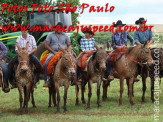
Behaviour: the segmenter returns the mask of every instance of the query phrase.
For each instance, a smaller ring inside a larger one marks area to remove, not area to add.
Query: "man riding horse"
[[[96,46],[95,40],[92,36],[91,38],[93,32],[88,28],[82,32],[86,34],[85,35],[82,39],[81,37],[80,43],[82,51],[82,54],[81,52],[77,59],[78,61],[78,73],[77,71],[78,75],[78,79],[80,76],[81,70],[85,70],[87,63],[88,58],[93,54],[93,52],[97,51],[96,50],[97,44]]]
[[[114,26],[115,28],[116,26],[117,32],[116,30],[114,34],[112,34],[112,39],[111,44],[113,49],[116,50],[119,48],[123,47],[124,45],[126,48],[127,44],[127,39],[131,40],[130,41],[130,45],[134,45],[134,41],[132,37],[128,32],[124,31],[120,32],[119,29],[119,27],[122,27],[127,24],[123,24],[121,20],[118,20]],[[114,76],[112,74],[112,66],[109,64],[110,56],[111,58],[110,54],[107,58],[107,72],[108,78],[106,78],[110,81],[114,79]],[[120,58],[119,56],[118,58]]]
[[[3,75],[2,79],[3,78],[2,80],[4,80],[0,82],[2,82],[3,91],[5,92],[9,92],[10,90],[8,86],[8,71],[7,66],[4,62],[4,61],[1,60],[7,55],[7,49],[5,45],[1,42],[0,43],[0,52],[1,50],[0,57],[0,64],[2,72],[1,76],[2,75]]]
[[[23,30],[22,33],[22,35],[21,36],[17,38],[16,43],[15,50],[18,55],[19,52],[18,47],[23,49],[24,47],[25,49],[27,44],[28,48],[28,54],[30,59],[30,63],[35,64],[33,65],[37,68],[35,69],[36,75],[36,81],[35,85],[39,80],[40,74],[42,67],[42,66],[39,60],[34,54],[35,51],[36,53],[37,47],[36,42],[34,37],[28,33],[28,29],[27,30]],[[12,86],[11,88],[15,88],[17,87],[15,81],[15,69],[18,64],[18,56],[16,56],[9,62],[8,66],[9,74],[9,80]],[[28,26],[24,25],[25,28],[27,28],[27,27]],[[36,88],[36,85],[33,86]]]
[[[151,31],[147,28],[144,32],[143,29],[144,31],[144,26],[146,23],[144,22],[146,22],[144,18],[138,18],[140,19],[136,21],[135,24],[138,25],[139,25],[139,27],[138,31],[135,31],[134,34],[134,38],[135,42],[137,45],[140,44],[145,44],[147,41],[148,46],[149,45],[153,43],[152,36],[153,38],[152,31]]]
[[[46,39],[45,47],[49,50],[47,51],[50,51],[50,53],[46,59],[44,66],[44,78],[45,82],[43,86],[44,87],[49,87],[50,85],[49,81],[50,81],[47,74],[47,67],[49,62],[51,58],[57,54],[60,50],[60,48],[65,49],[71,45],[70,42],[70,38],[63,32],[61,31],[63,30],[56,30],[53,32],[49,33]],[[60,28],[63,28],[63,24],[60,22],[55,26],[60,26]]]

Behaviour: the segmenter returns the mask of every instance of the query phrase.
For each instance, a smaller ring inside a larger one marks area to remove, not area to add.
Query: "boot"
[[[109,75],[107,79],[107,80],[111,81],[114,80],[114,76],[113,75]]]

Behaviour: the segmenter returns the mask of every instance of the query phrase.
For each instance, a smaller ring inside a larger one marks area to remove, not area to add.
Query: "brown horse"
[[[72,54],[72,48],[70,45],[69,48],[67,50],[61,49],[63,53],[63,55],[56,65],[55,70],[54,68],[54,73],[52,81],[53,81],[54,87],[57,94],[57,113],[61,112],[60,111],[60,95],[59,88],[62,86],[64,86],[64,105],[63,109],[64,107],[64,112],[68,111],[67,110],[66,101],[67,103],[67,94],[69,86],[72,83],[69,81],[75,82],[76,78],[76,69],[75,71],[76,65],[74,61],[74,58]]]
[[[82,96],[82,102],[84,105],[85,101],[84,94],[85,86],[87,83],[88,81],[88,90],[89,88],[88,94],[88,98],[87,109],[90,109],[90,101],[92,94],[92,83],[97,83],[97,103],[98,107],[102,106],[100,104],[100,88],[102,80],[101,80],[103,73],[104,71],[105,73],[106,67],[106,60],[107,54],[105,50],[106,49],[106,45],[105,44],[103,48],[100,48],[96,47],[97,49],[97,51],[93,54],[88,63],[87,67],[87,71],[83,71],[81,72],[82,76],[81,90]],[[76,105],[80,104],[79,103],[78,97],[79,89],[78,85],[76,85]]]
[[[6,80],[6,77],[8,76],[4,76],[8,74],[6,73],[5,75],[2,69],[2,67],[0,67],[0,87],[2,87],[2,90],[6,93],[8,93],[10,91],[9,86],[9,85]],[[3,65],[5,65],[5,66],[7,70],[7,65],[3,62],[0,60],[0,66]],[[2,64],[2,63],[3,63],[4,64]]]
[[[29,57],[27,49],[29,47],[23,48],[25,49],[18,48],[19,53],[18,54],[18,61],[19,63],[17,67],[15,72],[16,72],[15,74],[16,84],[18,88],[19,92],[19,99],[20,105],[20,109],[25,108],[27,111],[28,107],[28,102],[30,98],[30,92],[31,94],[33,107],[37,107],[35,105],[34,97],[33,92],[34,94],[34,89],[32,88],[34,84],[34,67],[33,65],[29,63]],[[23,90],[24,92],[24,104],[22,107],[23,102]]]
[[[143,92],[142,97],[142,103],[145,102],[145,98],[146,84],[146,78],[149,76],[151,80],[151,99],[153,103],[154,101],[154,84],[157,84],[159,87],[159,82],[155,82],[155,79],[156,75],[160,78],[160,82],[162,77],[163,77],[163,49],[161,48],[154,48],[152,49],[151,50],[151,54],[154,61],[154,64],[153,65],[149,67],[150,66],[146,66],[142,67],[141,71],[139,71],[139,73],[142,77],[142,82],[143,86],[142,88]],[[155,70],[156,68],[157,70],[157,71]],[[158,73],[158,74],[155,73],[159,72]]]
[[[140,45],[133,47],[129,47],[127,50],[126,54],[122,55],[120,59],[119,60],[115,62],[115,64],[113,68],[113,73],[116,78],[120,79],[120,92],[119,105],[122,105],[122,97],[124,84],[124,80],[125,78],[128,82],[129,86],[129,97],[131,105],[134,105],[134,103],[132,99],[133,84],[135,77],[137,73],[138,64],[142,65],[145,64],[152,65],[153,61],[152,56],[151,58],[151,53],[150,49],[146,48],[146,44],[142,45]],[[104,81],[103,88],[103,98],[106,99],[107,97],[107,89],[110,84],[110,81]]]

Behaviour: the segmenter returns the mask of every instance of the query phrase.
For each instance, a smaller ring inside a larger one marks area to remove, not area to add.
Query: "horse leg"
[[[88,84],[88,91],[89,89],[88,94],[88,98],[87,109],[90,109],[90,101],[92,94],[92,81],[89,81]]]
[[[122,96],[124,88],[124,78],[120,78],[120,95],[119,102],[119,106],[122,106]]]
[[[133,77],[129,79],[129,92],[130,104],[133,105],[134,105],[134,103],[132,99],[132,94],[133,90],[132,92],[132,86],[134,81],[134,77]]]
[[[104,80],[103,85],[103,94],[102,98],[104,102],[106,99],[106,95],[107,97],[106,93],[107,91],[106,82]]]
[[[75,89],[76,95],[76,105],[79,105],[79,97],[78,99],[79,91],[79,86],[77,84]]]
[[[143,76],[142,79],[142,83],[143,87],[142,88],[143,92],[142,97],[142,103],[145,102],[145,97],[146,85],[146,78],[148,77]]]
[[[132,95],[134,98],[134,84],[135,82],[133,80],[132,91]]]
[[[25,104],[26,94],[26,87],[24,87],[24,101],[23,108],[25,108]]]
[[[126,79],[126,84],[128,89],[127,94],[129,99],[129,81],[130,80]]]
[[[70,85],[66,85],[64,89],[64,112],[67,112],[67,108],[66,104],[67,100],[67,94],[69,86]]]
[[[52,91],[52,98],[54,106],[55,108],[56,104],[56,90],[54,88]]]
[[[57,113],[60,113],[60,109],[59,105],[60,101],[60,95],[59,90],[59,86],[56,82],[55,87],[57,94]]]
[[[33,108],[36,108],[34,97],[34,89],[32,88],[31,92],[32,102]]]
[[[81,85],[81,90],[82,98],[81,96],[82,104],[84,104],[86,103],[85,100],[84,94],[85,90],[85,86],[87,82],[83,81],[85,82]]]
[[[20,86],[17,82],[17,85],[19,93],[19,98],[20,106],[20,110],[22,110],[23,99],[22,94],[23,94],[23,90],[22,86]]]
[[[153,103],[155,101],[154,96],[154,77],[151,77],[151,99]],[[161,79],[160,78],[160,80],[161,80]]]
[[[51,105],[51,99],[52,91],[52,87],[50,87],[49,90],[49,106],[48,106],[50,109]]]
[[[100,89],[101,85],[101,81],[100,79],[97,83],[97,103],[98,107],[101,107],[100,102]]]
[[[30,96],[31,84],[30,84],[26,86],[26,92],[25,105],[26,112],[28,112],[28,102],[30,98]]]

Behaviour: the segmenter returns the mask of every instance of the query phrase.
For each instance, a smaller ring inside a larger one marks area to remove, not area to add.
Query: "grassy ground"
[[[91,101],[91,108],[90,110],[86,110],[86,105],[81,104],[81,101],[79,106],[75,106],[75,87],[73,86],[69,88],[67,106],[68,112],[67,114],[63,114],[63,110],[61,107],[61,114],[59,115],[55,114],[56,110],[56,107],[48,108],[48,89],[42,87],[43,80],[40,84],[39,84],[37,89],[35,91],[35,100],[37,107],[38,108],[32,108],[32,106],[30,102],[29,105],[29,112],[28,114],[22,113],[19,111],[19,106],[18,93],[17,89],[12,90],[7,94],[6,94],[1,91],[0,92],[0,122],[27,122],[38,122],[43,122],[66,121],[66,122],[73,121],[88,121],[115,122],[119,121],[124,122],[128,121],[129,122],[152,122],[154,119],[154,106],[150,99],[150,89],[149,78],[147,82],[146,102],[145,104],[141,104],[141,99],[142,89],[141,91],[142,84],[141,82],[135,83],[134,91],[135,93],[134,101],[136,105],[132,107],[131,106],[129,102],[129,100],[127,96],[127,92],[126,83],[125,85],[123,97],[123,106],[121,107],[118,106],[119,92],[119,82],[118,80],[114,80],[111,84],[111,86],[108,91],[108,99],[104,102],[101,103],[102,107],[101,108],[97,108],[96,99],[96,84],[93,85],[93,95]],[[163,94],[161,94],[160,97],[160,120],[163,120],[163,104],[162,106],[163,98],[162,100]],[[87,95],[88,89],[86,89],[85,95],[87,101]],[[60,88],[61,94],[63,96],[63,88]],[[61,99],[61,106],[63,106],[63,97]],[[162,91],[163,90],[162,83],[160,87]]]

